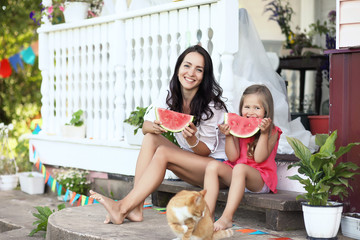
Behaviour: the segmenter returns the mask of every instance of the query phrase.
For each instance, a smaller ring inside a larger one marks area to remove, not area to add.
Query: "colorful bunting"
[[[16,72],[18,72],[17,65],[19,64],[22,69],[24,69],[24,67],[21,59],[19,54],[16,54],[11,57],[9,59],[10,62],[12,67],[14,68]]]
[[[38,134],[42,129],[38,126],[40,125],[36,125],[36,127],[32,133],[33,134]]]
[[[66,202],[70,194],[71,194],[69,189],[67,189],[64,197],[63,201]]]
[[[23,70],[24,68],[23,61],[28,64],[33,65],[35,61],[35,59],[38,54],[38,40],[37,42],[33,42],[29,47],[15,54],[7,59],[2,59],[0,62],[0,77],[5,78],[10,77],[12,73],[12,67],[17,73],[18,71],[18,66],[20,66]]]
[[[35,55],[31,47],[29,47],[26,49],[21,51],[20,53],[25,63],[26,62],[28,64],[33,65],[35,60]]]
[[[8,59],[3,59],[2,61],[1,59],[0,66],[0,77],[5,78],[9,77],[12,73],[12,72],[9,61]]]
[[[38,56],[38,47],[39,43],[38,45],[39,41],[35,41],[37,42],[33,42],[31,45],[31,47],[35,55]]]
[[[63,186],[47,172],[45,167],[40,160],[40,158],[34,146],[32,146],[32,149],[34,153],[33,157],[34,157],[35,160],[37,157],[36,163],[35,165],[38,170],[41,171],[45,179],[45,183],[50,187],[53,192],[57,192],[58,196],[62,196],[61,195],[63,188]],[[79,194],[68,189],[64,189],[65,193],[63,200],[65,202],[69,200],[70,198],[70,204],[73,205],[76,203],[76,206],[80,206],[89,205],[95,203],[100,203],[94,199],[84,195]],[[149,206],[152,205],[148,204]]]

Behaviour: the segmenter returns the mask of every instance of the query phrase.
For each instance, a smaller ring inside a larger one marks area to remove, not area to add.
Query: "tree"
[[[37,57],[33,66],[28,64],[24,63],[24,69],[18,68],[18,72],[13,71],[12,75],[7,78],[0,78],[0,121],[6,124],[13,123],[15,127],[11,134],[11,145],[14,150],[16,147],[17,160],[20,170],[28,170],[30,165],[28,158],[28,143],[24,140],[18,140],[23,133],[29,132],[28,124],[35,115],[39,114],[41,103],[41,95],[40,91],[41,81],[41,75],[38,66]],[[36,31],[39,25],[29,18],[32,11],[41,12],[41,0],[0,0],[0,60],[7,59],[15,54],[19,53],[23,49],[29,47],[32,42],[37,41],[38,37]],[[23,161],[23,165],[18,163]]]

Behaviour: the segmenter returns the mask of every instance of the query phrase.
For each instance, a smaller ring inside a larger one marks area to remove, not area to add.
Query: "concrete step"
[[[47,235],[46,240],[91,240],[107,239],[148,240],[166,240],[173,239],[176,237],[168,226],[165,214],[161,214],[154,208],[148,209],[144,209],[144,222],[131,222],[127,220],[122,225],[106,224],[102,223],[107,213],[101,204],[94,204],[80,207],[70,207],[62,210],[51,215],[48,222]],[[304,231],[278,232],[264,228],[264,223],[259,220],[259,216],[251,211],[247,212],[244,210],[242,219],[235,219],[234,224],[239,228],[248,228],[265,232],[268,234],[254,236],[235,231],[234,236],[226,239],[232,240],[239,239],[248,240],[257,239],[259,240],[272,238],[285,237],[296,240],[305,239],[306,235]]]

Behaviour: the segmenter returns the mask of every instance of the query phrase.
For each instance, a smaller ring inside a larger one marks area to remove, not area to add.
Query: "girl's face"
[[[245,96],[244,97],[243,105],[241,111],[243,117],[247,117],[264,118],[265,116],[265,109],[262,103],[260,96],[256,94],[249,94]]]
[[[190,53],[186,55],[178,70],[178,78],[180,82],[183,89],[186,90],[192,90],[196,89],[197,90],[203,79],[204,69],[204,59],[202,55],[196,52],[190,52]]]

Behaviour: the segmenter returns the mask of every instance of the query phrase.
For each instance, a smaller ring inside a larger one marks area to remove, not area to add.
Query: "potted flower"
[[[0,138],[1,142],[0,153],[0,190],[11,190],[15,188],[18,184],[17,167],[14,155],[13,154],[11,149],[10,149],[8,137],[9,133],[13,128],[13,124],[5,125],[4,123],[0,123]]]
[[[89,171],[80,169],[70,168],[61,168],[57,169],[54,169],[53,172],[54,173],[54,177],[58,183],[62,185],[64,189],[68,189],[73,192],[75,192],[82,195],[88,195],[88,191],[90,190],[90,185],[91,183],[87,178],[89,174]]]
[[[62,136],[66,137],[75,138],[85,138],[85,128],[84,121],[82,117],[83,115],[83,111],[80,109],[72,114],[72,117],[69,123],[67,123],[63,126],[62,127]]]
[[[38,172],[23,172],[19,174],[20,186],[22,191],[29,194],[33,195],[34,194],[42,194],[44,193],[45,181],[43,174],[42,174]]]
[[[54,23],[54,24],[63,22],[62,15],[63,15],[66,23],[77,22],[85,19],[89,17],[96,17],[100,15],[103,5],[103,0],[53,0],[51,6],[47,6],[41,10],[44,14],[48,17],[50,21]]]
[[[297,199],[303,199],[307,201],[302,204],[305,226],[307,233],[310,238],[323,238],[327,239],[336,237],[340,224],[341,215],[343,207],[341,203],[329,201],[330,196],[338,196],[342,200],[344,196],[348,196],[348,188],[352,189],[348,182],[355,174],[359,174],[357,165],[351,162],[338,162],[338,159],[344,154],[350,151],[353,146],[360,145],[360,143],[351,143],[344,147],[340,147],[336,152],[335,141],[338,135],[336,130],[331,135],[323,134],[316,135],[316,144],[320,146],[319,152],[312,154],[307,147],[297,139],[289,137],[287,139],[300,161],[289,166],[289,168],[294,167],[298,167],[298,172],[303,176],[295,175],[288,178],[299,181],[304,186],[305,193],[298,196]]]

